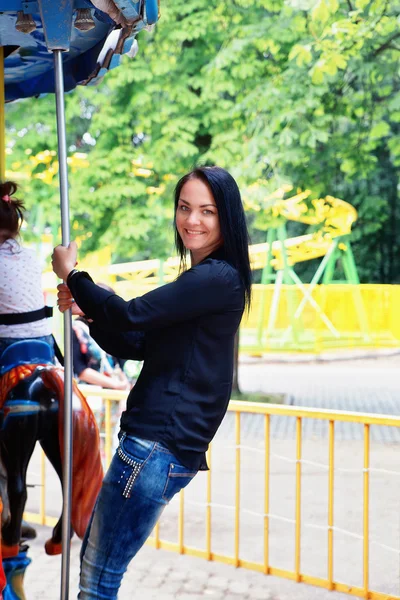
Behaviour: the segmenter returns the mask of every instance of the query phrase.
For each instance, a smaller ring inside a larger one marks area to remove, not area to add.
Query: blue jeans
[[[175,494],[185,487],[196,474],[181,464],[171,452],[159,443],[134,437],[121,432],[119,445],[104,480],[82,545],[81,557],[80,591],[78,596],[80,600],[94,599],[115,600],[124,574],[129,563],[148,538],[165,507]]]
[[[41,341],[47,343],[50,347],[54,355],[54,341],[51,335],[45,336],[40,336],[32,338],[4,338],[0,337],[0,356],[6,348],[16,342],[25,341]]]

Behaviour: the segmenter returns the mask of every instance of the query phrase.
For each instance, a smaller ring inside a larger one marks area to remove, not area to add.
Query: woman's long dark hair
[[[251,285],[252,277],[248,250],[249,238],[244,210],[239,189],[233,177],[225,170],[219,167],[214,166],[210,167],[198,167],[180,179],[175,189],[175,216],[182,188],[186,182],[192,179],[198,179],[205,183],[211,191],[217,207],[226,260],[237,269],[242,280],[245,290],[245,304],[248,310],[251,300]],[[186,249],[178,232],[175,221],[175,239],[176,247],[181,259],[181,264],[185,265]]]

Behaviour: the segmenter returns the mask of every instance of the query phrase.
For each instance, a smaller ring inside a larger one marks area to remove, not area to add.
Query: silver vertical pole
[[[62,530],[62,561],[60,600],[68,600],[69,594],[70,548],[71,513],[72,479],[72,333],[71,310],[64,312],[64,451],[63,474],[63,507]],[[54,50],[55,86],[58,141],[58,151],[61,217],[62,239],[62,244],[68,247],[70,240],[70,233],[67,158],[64,94],[64,88],[62,50]]]

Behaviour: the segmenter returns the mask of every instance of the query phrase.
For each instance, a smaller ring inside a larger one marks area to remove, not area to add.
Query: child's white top
[[[44,297],[41,284],[42,270],[34,250],[23,248],[15,239],[11,238],[0,244],[0,314],[28,312],[40,309],[44,306]],[[44,336],[51,334],[51,319],[42,319],[42,320],[30,323],[11,325],[0,325],[0,338],[28,338]]]

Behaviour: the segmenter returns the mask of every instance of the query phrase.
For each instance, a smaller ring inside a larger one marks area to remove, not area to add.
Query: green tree
[[[139,34],[139,54],[133,62],[127,58],[95,88],[80,88],[67,96],[68,142],[71,152],[87,152],[90,168],[76,170],[70,177],[72,208],[76,230],[84,239],[84,250],[91,250],[111,242],[116,260],[169,255],[172,247],[172,188],[178,177],[197,163],[218,164],[229,169],[238,179],[243,190],[254,242],[265,239],[262,211],[268,193],[285,183],[312,190],[316,196],[333,195],[355,204],[360,214],[354,230],[354,249],[363,281],[395,282],[400,280],[398,183],[400,156],[399,6],[392,0],[287,0],[225,0],[211,5],[203,0],[180,0],[162,4],[162,18],[154,31]],[[9,138],[13,151],[9,162],[18,164],[46,149],[56,150],[53,98],[48,97],[12,105],[8,108]],[[36,216],[37,222],[57,223],[57,184],[44,185],[38,175],[47,168],[42,164],[35,166],[27,183],[29,203],[34,213],[38,198],[44,210]],[[294,235],[299,232],[299,225],[292,223],[288,230]],[[307,278],[310,264],[301,265],[302,275]]]

